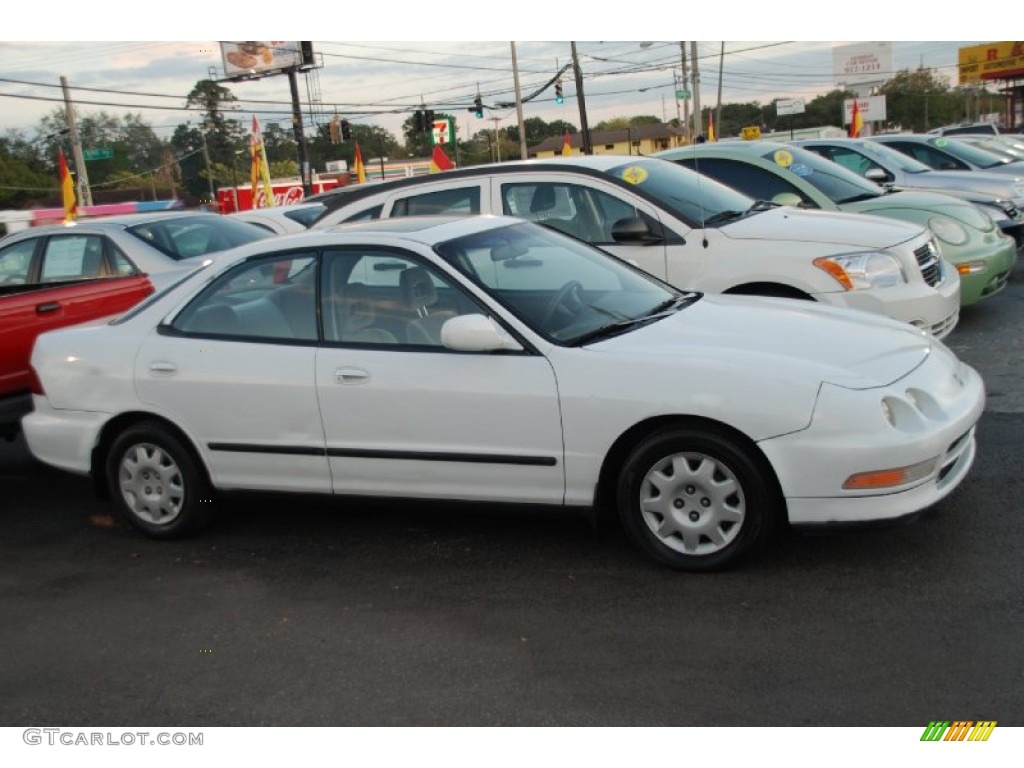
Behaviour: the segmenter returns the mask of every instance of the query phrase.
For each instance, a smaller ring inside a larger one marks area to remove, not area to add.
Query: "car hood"
[[[909,325],[876,314],[824,306],[801,300],[744,296],[706,295],[681,311],[628,333],[592,345],[591,350],[635,356],[641,360],[678,359],[683,366],[704,356],[735,363],[739,377],[744,370],[781,371],[798,378],[816,377],[818,381],[856,389],[865,389],[889,385],[921,365],[930,353],[934,341],[923,332]]]
[[[967,171],[951,170],[949,171],[931,171],[904,175],[902,179],[903,183],[895,186],[904,188],[943,190],[949,189],[968,190],[978,190],[1012,200],[1018,200],[1024,197],[1024,185],[1015,183],[1014,178],[1001,174],[995,174],[982,171]]]
[[[842,210],[849,212],[884,215],[902,209],[915,209],[927,215],[942,214],[976,230],[991,231],[994,227],[990,219],[979,211],[975,205],[966,201],[940,193],[924,191],[896,191],[873,199],[842,204]]]
[[[906,242],[920,235],[923,231],[922,227],[910,223],[878,217],[866,219],[864,215],[830,211],[804,210],[787,206],[782,206],[744,217],[723,227],[719,231],[731,239],[770,240],[782,240],[823,243],[869,248],[887,248]]]

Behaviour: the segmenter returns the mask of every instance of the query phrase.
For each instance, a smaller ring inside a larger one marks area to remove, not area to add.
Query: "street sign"
[[[781,99],[776,101],[776,113],[780,116],[786,115],[801,114],[805,113],[805,104],[803,99]]]
[[[89,149],[83,150],[83,159],[87,161],[106,159],[112,158],[114,153],[112,149],[106,148],[99,149]]]
[[[676,99],[689,99],[691,96],[691,92],[688,90],[676,90]]]
[[[453,143],[454,139],[454,135],[451,118],[437,120],[432,121],[432,137],[433,145],[445,145]]]

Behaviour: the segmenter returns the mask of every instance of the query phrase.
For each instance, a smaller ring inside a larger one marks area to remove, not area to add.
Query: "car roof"
[[[163,221],[179,219],[192,219],[198,217],[218,217],[219,215],[211,212],[197,211],[157,211],[149,213],[123,214],[110,216],[88,217],[74,220],[73,222],[44,225],[13,233],[8,236],[12,241],[16,238],[27,236],[38,236],[60,231],[66,232],[77,229],[123,229],[134,225],[156,221]]]
[[[595,176],[603,176],[603,171],[620,166],[633,160],[653,160],[658,158],[621,155],[594,155],[510,161],[496,164],[474,166],[449,170],[441,174],[415,176],[363,185],[350,185],[321,193],[315,201],[326,204],[325,215],[341,207],[376,194],[434,181],[528,171],[572,170]]]

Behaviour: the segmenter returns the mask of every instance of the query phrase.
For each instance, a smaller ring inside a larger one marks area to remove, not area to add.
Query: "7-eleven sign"
[[[453,143],[454,139],[454,135],[451,118],[444,118],[432,122],[432,141],[433,145],[445,145]]]

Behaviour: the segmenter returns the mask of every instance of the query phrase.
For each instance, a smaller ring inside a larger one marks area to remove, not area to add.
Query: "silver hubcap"
[[[120,464],[119,473],[121,493],[127,505],[138,518],[151,524],[164,525],[173,522],[181,512],[185,490],[181,471],[171,457],[157,445],[141,443],[126,449]]]
[[[708,555],[722,550],[739,535],[745,515],[745,501],[740,483],[728,467],[712,457],[699,453],[678,453],[660,460],[648,472],[641,486],[639,502],[643,520],[663,544],[678,552],[689,555]]]

